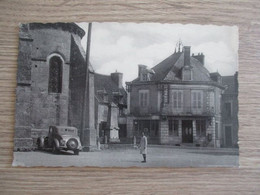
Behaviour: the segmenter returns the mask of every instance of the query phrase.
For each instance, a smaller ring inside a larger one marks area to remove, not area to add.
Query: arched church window
[[[49,93],[61,93],[62,89],[62,65],[63,63],[60,57],[58,56],[54,56],[50,58],[49,63],[49,87],[48,89]]]

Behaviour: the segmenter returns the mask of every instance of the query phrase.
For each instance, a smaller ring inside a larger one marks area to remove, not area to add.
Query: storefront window
[[[196,135],[199,136],[206,136],[206,120],[196,120]]]
[[[179,136],[178,135],[178,125],[179,123],[178,122],[180,121],[176,120],[169,120],[169,135]]]

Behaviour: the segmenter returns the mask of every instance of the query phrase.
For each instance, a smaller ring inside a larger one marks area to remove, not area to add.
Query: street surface
[[[99,151],[89,152],[82,152],[77,156],[70,152],[61,152],[58,154],[53,154],[48,151],[17,152],[14,152],[14,157],[13,166],[88,166],[111,167],[215,167],[222,166],[227,167],[238,166],[238,149],[225,149],[203,148],[181,148],[166,146],[148,146],[147,163],[141,163],[142,159],[142,156],[139,152],[139,150],[129,146],[127,147],[113,146],[108,149],[104,149]]]

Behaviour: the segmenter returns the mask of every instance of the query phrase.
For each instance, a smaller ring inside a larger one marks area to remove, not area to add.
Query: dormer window
[[[148,80],[148,76],[145,72],[143,75],[142,73],[142,81],[147,81]]]
[[[140,82],[141,81],[150,81],[153,74],[155,74],[154,70],[146,68],[148,67],[144,65],[139,65],[139,71],[138,73]]]
[[[191,81],[192,79],[192,72],[191,67],[184,67],[182,73],[182,80],[185,81]]]

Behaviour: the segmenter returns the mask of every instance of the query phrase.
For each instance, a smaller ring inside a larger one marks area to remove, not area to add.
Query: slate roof
[[[76,24],[74,23],[64,23],[58,22],[60,23],[29,23],[29,25],[30,29],[34,30],[35,29],[59,29],[65,31],[70,31],[68,32],[72,33],[76,34],[82,38],[85,34],[85,31]]]
[[[102,101],[102,99],[98,93],[98,91],[103,91],[107,93],[108,97],[108,102],[111,103],[113,102],[113,92],[115,93],[119,92],[123,97],[121,103],[122,104],[126,105],[127,101],[127,94],[124,88],[118,88],[117,84],[112,80],[110,75],[104,75],[96,73],[94,75],[94,80],[95,94],[98,99],[98,100]]]
[[[191,56],[191,66],[193,67],[192,71],[193,69],[193,81],[212,81],[210,77],[209,71],[196,59]]]
[[[151,77],[151,81],[173,80],[182,80],[182,71],[184,64],[184,54],[183,52],[179,52],[171,55],[167,58],[152,68],[153,71],[154,69],[155,74]],[[190,56],[190,60],[193,74],[193,80],[191,81],[212,81],[210,77],[209,72],[201,63],[199,60]],[[133,82],[139,82],[138,78],[132,81]],[[170,74],[170,77],[166,76]]]
[[[183,53],[175,53],[173,54],[158,64],[151,69],[153,69],[155,73],[153,77],[151,79],[155,81],[158,81],[163,80],[168,73],[173,67],[173,66],[177,61],[181,55]]]

